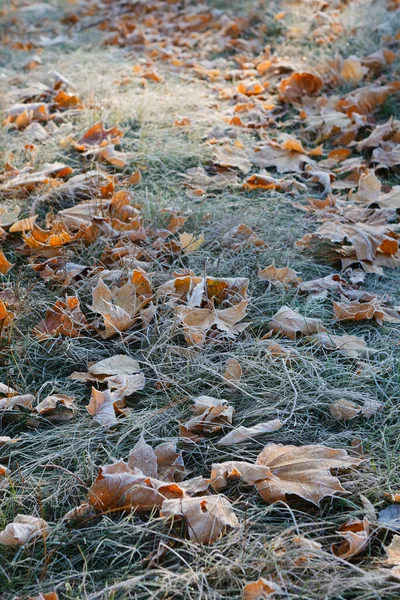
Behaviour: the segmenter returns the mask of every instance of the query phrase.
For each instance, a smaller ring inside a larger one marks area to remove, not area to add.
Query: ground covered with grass
[[[210,2],[51,0],[39,3],[17,1],[1,9],[1,82],[3,126],[0,131],[0,344],[0,599],[75,600],[244,598],[393,599],[400,597],[400,530],[399,411],[400,235],[399,6],[397,0],[302,0]]]

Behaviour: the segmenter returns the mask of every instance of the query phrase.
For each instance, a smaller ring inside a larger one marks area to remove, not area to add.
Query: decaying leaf
[[[49,527],[46,521],[40,518],[29,515],[18,514],[12,523],[8,524],[4,530],[0,532],[0,544],[5,545],[14,545],[21,546],[40,537],[43,537],[48,533]]]
[[[114,404],[119,398],[112,392],[110,390],[100,391],[93,387],[92,388],[92,394],[89,403],[86,408],[89,413],[93,416],[94,420],[102,426],[107,428],[113,426],[117,421],[114,408]]]
[[[336,350],[350,358],[359,358],[367,355],[370,350],[367,345],[363,337],[346,334],[341,336],[322,332],[314,335],[311,339],[325,348],[329,350]]]
[[[223,376],[226,380],[235,382],[239,382],[242,376],[243,372],[242,368],[239,362],[234,358],[230,357],[227,362],[225,371]]]
[[[239,526],[238,520],[228,500],[225,496],[220,494],[212,496],[203,496],[191,498],[180,498],[165,500],[162,506],[160,515],[167,518],[176,517],[180,517],[184,518],[188,526],[189,538],[203,544],[210,544],[217,540],[227,527],[234,528]]]
[[[243,600],[263,600],[268,597],[278,594],[279,595],[283,594],[283,592],[279,585],[272,581],[261,577],[256,581],[247,583],[244,587],[243,592]]]
[[[211,482],[214,489],[219,490],[225,486],[229,480],[241,478],[244,482],[255,485],[262,498],[268,502],[285,501],[293,494],[317,505],[325,496],[332,496],[339,492],[345,491],[337,478],[331,475],[330,470],[358,465],[361,461],[356,458],[349,457],[345,450],[339,450],[317,445],[299,446],[286,446],[279,444],[269,444],[258,456],[255,464],[243,462],[229,462],[212,465]]]
[[[244,441],[250,441],[256,437],[260,436],[266,433],[271,433],[280,429],[284,425],[278,418],[267,422],[259,423],[251,427],[241,426],[233,430],[217,441],[217,445],[231,445],[243,442]]]
[[[227,401],[208,396],[200,396],[194,399],[194,403],[193,410],[196,415],[186,422],[180,425],[180,431],[181,435],[190,437],[200,433],[208,433],[220,431],[224,425],[232,423],[233,411],[233,407],[229,405]]]
[[[204,345],[207,333],[211,330],[213,326],[223,334],[219,337],[225,337],[234,338],[247,327],[248,323],[239,323],[245,317],[248,300],[242,300],[241,302],[225,309],[195,308],[187,306],[181,306],[174,308],[179,321],[181,323],[186,341],[190,345]]]
[[[50,421],[55,423],[67,421],[73,418],[76,413],[76,406],[74,402],[75,398],[72,396],[68,396],[61,394],[52,394],[43,399],[35,408],[36,413]]]
[[[340,321],[358,321],[375,319],[380,325],[383,322],[396,323],[400,323],[400,313],[396,310],[385,307],[375,298],[368,302],[347,301],[337,302],[333,301],[334,316]]]
[[[269,323],[269,329],[274,333],[282,333],[287,337],[294,340],[300,335],[308,335],[320,332],[324,332],[327,330],[319,319],[305,317],[296,311],[287,306],[282,306]]]
[[[292,285],[296,286],[302,281],[294,270],[287,267],[281,268],[277,268],[273,262],[272,264],[259,271],[258,274],[259,279],[269,281],[275,284],[283,285],[285,287]]]
[[[60,335],[68,337],[79,337],[82,331],[86,329],[87,322],[85,317],[81,310],[79,300],[76,296],[66,296],[65,302],[61,300],[57,300],[53,307],[47,311],[45,318],[36,325],[34,331],[37,336],[41,339],[45,339],[52,336]]]
[[[360,554],[367,546],[369,539],[369,520],[365,517],[362,521],[358,519],[353,519],[340,526],[337,533],[345,539],[342,542],[333,544],[331,547],[332,553],[336,556],[346,560],[354,557]]]
[[[390,545],[385,548],[387,555],[387,559],[385,563],[392,566],[391,572],[395,577],[400,577],[400,535],[394,535]]]

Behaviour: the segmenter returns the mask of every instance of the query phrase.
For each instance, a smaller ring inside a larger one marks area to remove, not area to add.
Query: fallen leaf
[[[273,263],[258,272],[259,279],[268,281],[285,286],[289,284],[296,286],[302,281],[294,270],[287,267],[281,268],[277,268],[274,263]]]
[[[233,430],[215,443],[218,445],[231,445],[243,442],[244,441],[249,441],[266,433],[271,433],[280,429],[284,425],[280,420],[276,419],[267,422],[259,423],[251,427],[241,426]]]
[[[46,312],[45,318],[36,325],[33,332],[41,339],[45,339],[52,336],[60,335],[68,337],[79,337],[82,331],[86,329],[87,322],[85,317],[80,308],[79,299],[75,296],[66,296],[65,302],[61,300],[57,300],[53,307]]]
[[[243,592],[243,600],[263,600],[269,596],[277,594],[281,595],[283,592],[279,585],[272,581],[261,577],[256,581],[247,583],[244,587]]]
[[[192,434],[203,433],[210,433],[220,431],[224,425],[232,423],[233,409],[226,400],[216,398],[208,396],[200,396],[194,399],[194,403],[193,410],[196,415],[186,422],[180,425],[180,431],[181,435],[190,437]]]
[[[14,265],[8,261],[8,260],[1,249],[0,250],[0,273],[4,275],[8,273],[8,272]]]
[[[300,101],[305,97],[318,94],[323,85],[323,80],[317,75],[304,71],[302,72],[294,72],[289,77],[282,80],[279,86],[279,91],[281,99],[285,102],[291,103]]]
[[[49,528],[47,522],[40,518],[34,517],[30,515],[26,515],[18,514],[12,523],[8,524],[4,530],[0,532],[0,544],[7,545],[14,545],[21,546],[40,537],[45,537]]]
[[[294,340],[300,335],[308,335],[319,332],[324,332],[327,330],[319,319],[305,317],[296,311],[292,310],[287,306],[282,306],[269,323],[269,329],[274,333],[282,333],[287,337]]]
[[[217,540],[227,527],[235,528],[239,526],[238,520],[228,500],[225,496],[219,494],[215,496],[203,496],[192,498],[187,498],[164,500],[160,514],[164,518],[179,517],[184,518],[188,527],[189,538],[203,544],[210,544]]]
[[[236,359],[231,357],[227,360],[226,369],[223,375],[224,378],[229,381],[239,382],[243,373],[242,368],[240,364]]]
[[[368,354],[369,350],[368,346],[367,346],[363,337],[347,334],[340,336],[322,332],[317,334],[311,338],[328,350],[337,350],[350,358],[357,358],[362,357]]]
[[[393,566],[391,573],[396,577],[400,577],[400,535],[395,535],[392,540],[389,546],[385,547],[386,552],[387,556],[386,564]]]
[[[100,391],[93,387],[92,388],[92,393],[89,404],[86,407],[87,410],[97,423],[103,427],[108,428],[114,425],[117,421],[114,408],[114,403],[118,399],[112,391],[106,389],[104,392]]]
[[[358,519],[352,519],[339,527],[337,533],[345,539],[342,542],[333,544],[330,549],[334,555],[345,560],[352,558],[360,554],[367,546],[369,539],[369,520],[365,517],[362,521]]]
[[[255,464],[234,461],[212,465],[211,484],[217,491],[226,486],[229,480],[242,478],[244,482],[255,485],[262,498],[268,502],[287,501],[287,495],[296,495],[317,505],[325,496],[332,496],[339,492],[345,491],[337,478],[331,475],[330,469],[358,465],[362,460],[348,456],[346,450],[340,450],[318,445],[294,446],[286,446],[279,444],[269,444],[258,456]]]

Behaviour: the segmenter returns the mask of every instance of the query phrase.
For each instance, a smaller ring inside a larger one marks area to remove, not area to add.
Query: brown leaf
[[[214,162],[224,167],[230,167],[237,168],[241,171],[246,174],[250,171],[251,166],[250,161],[247,154],[245,150],[237,146],[229,146],[225,145],[217,148],[214,152]]]
[[[276,284],[280,284],[286,287],[288,286],[288,284],[296,286],[302,281],[294,270],[287,267],[281,268],[277,268],[274,263],[273,263],[258,272],[258,277],[262,280],[266,280],[272,282]]]
[[[338,479],[330,474],[330,470],[360,464],[360,459],[349,457],[345,450],[339,450],[317,445],[299,446],[286,446],[279,444],[270,444],[264,448],[258,457],[255,464],[235,462],[220,463],[212,465],[211,481],[213,488],[218,490],[225,486],[229,480],[241,478],[247,483],[255,485],[262,498],[268,502],[287,501],[287,495],[296,495],[308,501],[318,505],[323,498],[344,491]]]
[[[354,418],[360,414],[362,409],[360,406],[351,401],[344,399],[340,399],[333,403],[329,408],[331,415],[335,418],[339,420],[350,420]]]
[[[282,80],[279,86],[279,91],[282,101],[290,103],[301,101],[304,97],[318,94],[323,85],[322,79],[317,75],[307,72],[294,72],[287,78]]]
[[[352,558],[360,554],[367,546],[369,538],[369,520],[365,517],[362,521],[358,519],[352,519],[340,526],[336,532],[344,538],[342,542],[333,544],[330,549],[334,555],[342,559],[347,559]]]
[[[194,401],[194,405],[193,409],[195,416],[185,423],[181,424],[180,429],[181,435],[185,436],[198,433],[208,433],[220,431],[224,425],[232,423],[233,413],[233,409],[226,400],[214,398],[209,396],[198,396]]]
[[[345,334],[341,336],[325,333],[319,333],[312,337],[312,340],[314,340],[325,348],[331,350],[337,350],[350,358],[358,358],[368,354],[369,349],[365,342],[364,338],[358,336]]]
[[[87,322],[85,317],[80,308],[79,299],[75,296],[66,296],[65,302],[59,299],[51,309],[47,311],[45,318],[36,325],[33,332],[41,339],[45,339],[52,336],[60,335],[68,337],[79,337],[82,331],[86,329]]]
[[[384,321],[392,323],[400,323],[400,315],[396,310],[385,307],[382,306],[377,299],[374,299],[369,302],[337,302],[333,301],[334,315],[340,321],[355,321],[375,319],[380,325]]]
[[[112,391],[106,389],[104,392],[100,391],[93,387],[92,388],[92,393],[89,404],[86,407],[87,411],[93,416],[95,421],[100,425],[107,428],[113,426],[117,421],[114,408],[114,403],[118,399]]]
[[[146,476],[156,478],[158,473],[158,463],[156,454],[150,445],[146,443],[142,434],[139,440],[129,454],[128,466],[133,470],[138,469]]]
[[[282,306],[269,323],[269,328],[274,333],[282,333],[287,337],[293,340],[295,340],[298,335],[308,335],[319,332],[324,332],[327,330],[319,319],[305,317],[301,315],[287,306]]]
[[[236,359],[231,357],[227,360],[226,369],[223,376],[226,380],[235,382],[239,382],[241,378],[243,373],[242,368],[240,364]]]
[[[215,443],[218,445],[231,445],[243,442],[244,441],[250,441],[259,436],[279,430],[283,425],[283,423],[277,419],[266,422],[260,423],[250,427],[241,426],[233,430]]]
[[[75,397],[58,394],[52,394],[43,399],[35,408],[35,412],[53,422],[63,422],[72,419],[76,413],[76,406],[74,403]]]
[[[0,250],[0,272],[4,275],[8,273],[8,272],[14,265],[8,261],[8,260],[1,249]]]
[[[165,500],[161,510],[160,515],[167,518],[174,517],[184,517],[188,527],[189,538],[200,543],[210,544],[217,540],[226,528],[230,527],[234,528],[239,526],[238,520],[227,498],[221,494],[214,496],[203,496],[192,498],[188,498]]]
[[[281,595],[283,592],[279,585],[272,581],[261,577],[256,581],[247,583],[244,587],[243,592],[243,600],[263,600],[269,596],[277,594]]]
[[[4,530],[0,532],[0,544],[7,545],[16,545],[21,546],[30,541],[42,536],[44,537],[48,530],[48,526],[47,522],[40,518],[34,517],[30,515],[26,515],[18,514],[12,523],[8,524]]]

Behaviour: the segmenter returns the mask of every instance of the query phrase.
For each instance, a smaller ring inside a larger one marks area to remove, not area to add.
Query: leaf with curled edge
[[[341,525],[337,531],[338,534],[344,538],[344,540],[338,543],[332,544],[331,550],[334,555],[342,559],[347,559],[352,558],[360,554],[366,547],[368,543],[370,535],[369,532],[369,521],[365,516],[363,520],[356,519],[352,519]]]
[[[308,335],[320,332],[324,332],[327,330],[319,319],[305,317],[296,311],[287,306],[283,306],[279,310],[273,317],[269,324],[269,328],[274,333],[282,333],[290,339],[295,340],[298,335]]]
[[[16,545],[20,546],[30,541],[46,534],[48,530],[48,523],[43,519],[29,515],[18,514],[15,518],[13,522],[8,524],[4,530],[0,532],[0,544],[5,545]]]
[[[100,391],[93,387],[92,388],[92,393],[89,404],[86,407],[87,411],[92,415],[94,420],[102,426],[107,428],[113,426],[117,421],[114,408],[114,404],[118,399],[114,393],[109,390]]]
[[[337,478],[331,475],[330,470],[358,465],[362,460],[350,457],[344,449],[335,449],[319,445],[297,446],[285,446],[281,444],[268,444],[258,457],[255,464],[233,461],[212,465],[211,484],[217,490],[223,488],[232,479],[241,479],[247,483],[254,483],[262,498],[268,502],[287,501],[287,495],[296,495],[317,505],[326,496],[332,496],[339,492],[345,491]]]
[[[219,494],[212,496],[204,496],[189,498],[188,497],[165,500],[163,503],[160,515],[167,518],[174,517],[180,517],[184,518],[187,524],[188,528],[189,539],[205,544],[210,544],[217,540],[227,527],[235,528],[240,525],[230,503],[224,495]]]

